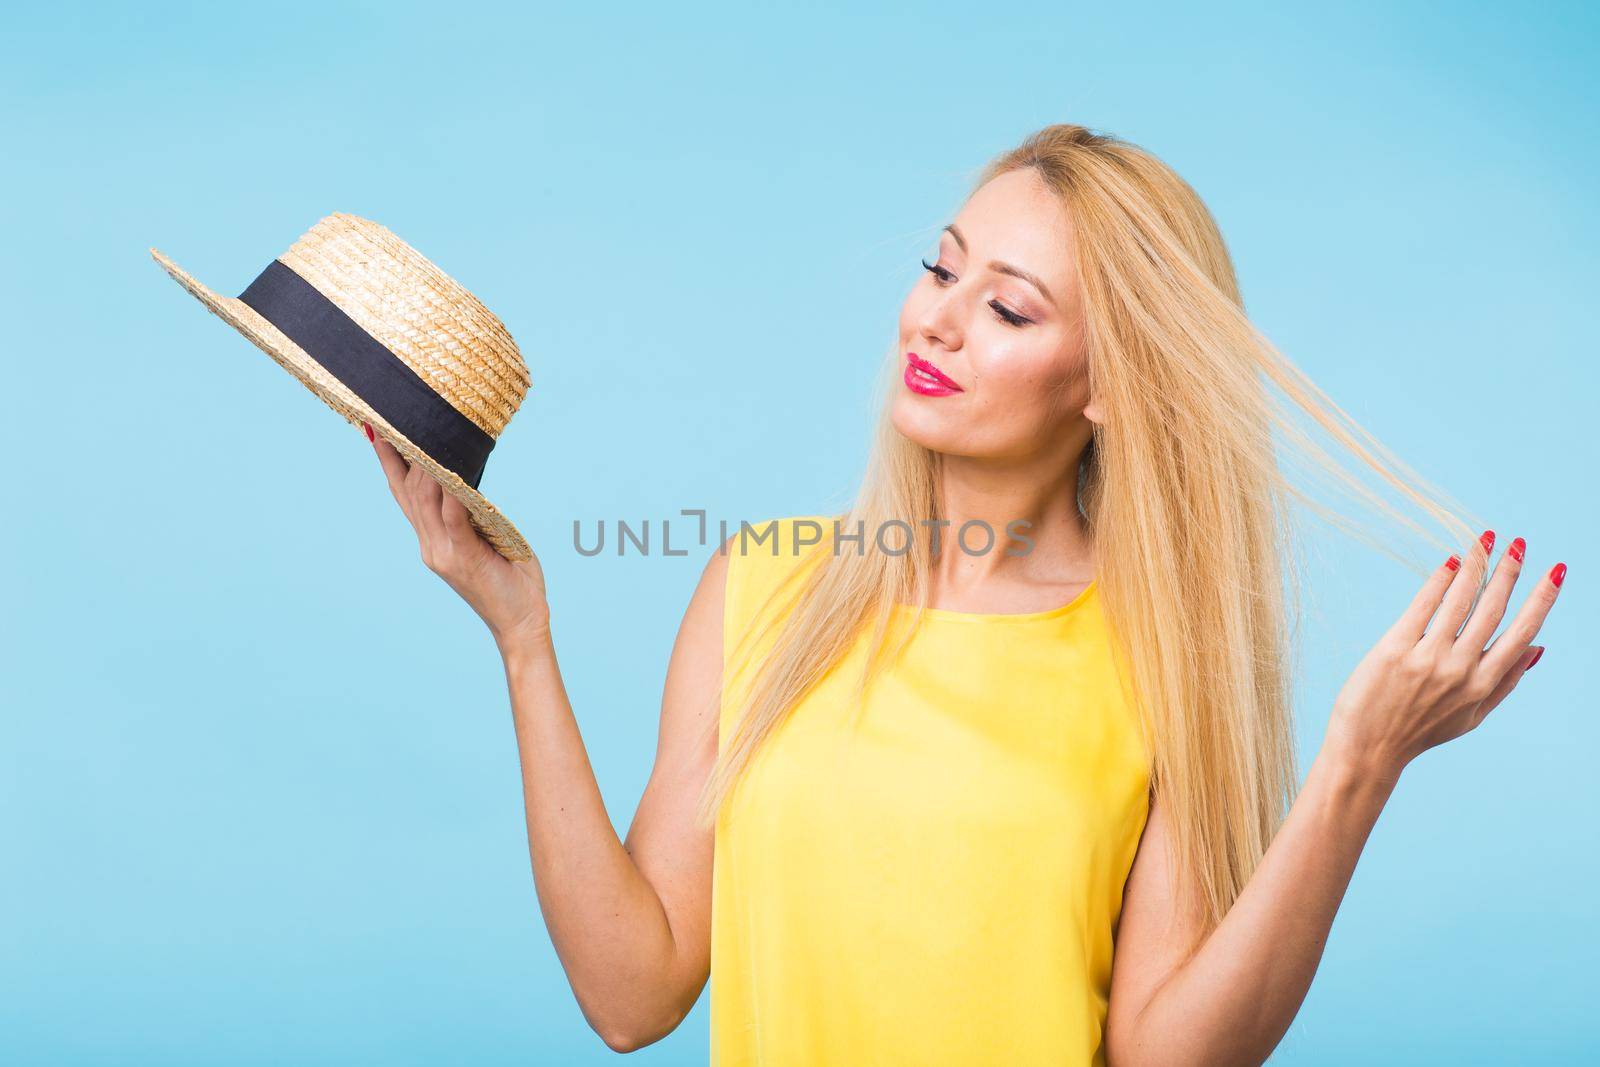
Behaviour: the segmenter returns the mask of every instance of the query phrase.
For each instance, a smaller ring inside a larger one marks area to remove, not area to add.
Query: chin
[[[934,452],[950,452],[958,437],[954,427],[947,425],[948,420],[944,418],[929,404],[902,387],[900,394],[895,397],[890,410],[890,422],[903,437]]]

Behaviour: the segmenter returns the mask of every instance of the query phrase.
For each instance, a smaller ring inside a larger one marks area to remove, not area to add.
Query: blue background
[[[662,519],[697,506],[731,522],[841,507],[860,476],[872,413],[871,384],[905,293],[978,167],[1039,125],[1072,120],[1125,136],[1165,157],[1206,197],[1231,242],[1252,316],[1343,405],[1418,470],[1527,548],[1530,574],[1565,559],[1573,569],[1538,668],[1480,730],[1413,764],[1373,834],[1306,1004],[1275,1059],[1282,1064],[1570,1062],[1596,1054],[1596,749],[1594,559],[1597,20],[1592,5],[1261,5],[968,5],[535,9],[383,3],[353,6],[31,7],[0,29],[5,413],[0,432],[13,486],[0,533],[0,857],[0,1060],[69,1064],[609,1062],[614,1056],[584,1023],[542,923],[528,870],[517,766],[500,661],[482,623],[422,563],[366,439],[173,284],[148,257],[154,244],[222,293],[236,293],[323,213],[348,211],[385,223],[474,290],[506,321],[526,353],[535,387],[493,454],[482,486],[539,550],[549,577],[564,675],[614,823],[624,833],[654,759],[661,684],[674,632],[705,557],[579,556],[571,522]],[[1307,761],[1343,677],[1413,595],[1419,576],[1361,542],[1311,522],[1301,708]],[[698,1064],[707,1058],[707,997],[638,1061]],[[1376,525],[1417,568],[1442,559],[1435,546]]]

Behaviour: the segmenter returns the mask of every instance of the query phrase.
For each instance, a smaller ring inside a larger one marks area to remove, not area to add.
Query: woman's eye
[[[1017,314],[996,301],[991,301],[990,306],[1001,320],[1012,326],[1020,326],[1029,324],[1032,320]],[[944,285],[949,283],[953,278],[951,272],[934,264],[929,264],[925,259],[920,262],[924,269],[933,274],[936,279],[936,284]]]
[[[1011,311],[997,301],[991,301],[990,305],[1002,319],[1012,326],[1019,326],[1027,324],[1030,320]]]
[[[922,266],[928,271],[933,274],[940,283],[947,284],[953,277],[950,272],[939,266],[930,264],[926,260],[922,260]]]

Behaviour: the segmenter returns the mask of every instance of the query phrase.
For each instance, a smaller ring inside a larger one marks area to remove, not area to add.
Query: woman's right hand
[[[397,450],[363,423],[381,462],[393,496],[417,533],[422,560],[470,605],[487,625],[503,653],[519,642],[545,640],[549,635],[549,615],[544,578],[537,556],[522,562],[508,561],[472,526],[468,509],[419,466],[411,465]]]

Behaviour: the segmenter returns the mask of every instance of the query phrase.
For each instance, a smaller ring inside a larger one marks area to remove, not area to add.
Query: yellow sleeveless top
[[[744,785],[717,819],[714,848],[710,1026],[711,1067],[1100,1064],[1114,940],[1123,887],[1147,817],[1148,760],[1133,712],[1121,696],[1104,619],[1093,583],[1071,602],[1051,610],[1013,615],[928,610],[906,651],[867,690],[864,707],[851,708],[850,692],[865,656],[870,627],[758,752]],[[832,552],[833,516],[773,519],[777,540],[731,547],[724,610],[724,667],[764,599],[786,572]],[[755,665],[724,680],[719,749],[725,748]],[[822,543],[794,550],[794,524],[809,518],[824,530]],[[788,601],[780,600],[762,619],[780,615]],[[895,626],[910,619],[912,608],[901,606]]]

